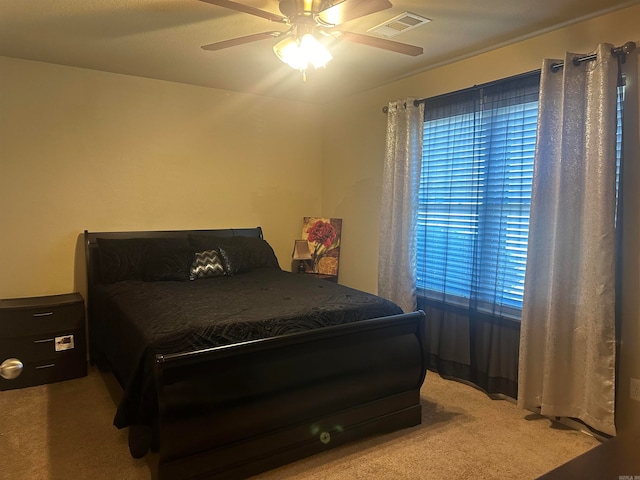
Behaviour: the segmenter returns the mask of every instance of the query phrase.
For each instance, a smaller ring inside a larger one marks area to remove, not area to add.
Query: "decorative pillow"
[[[250,258],[250,264],[251,268],[280,268],[277,258],[270,244],[264,239],[256,237],[233,237],[249,252]]]
[[[190,279],[194,280],[197,279],[216,277],[225,275],[225,270],[218,251],[214,249],[194,253],[196,254],[190,269]]]
[[[144,281],[185,281],[190,280],[192,264],[194,260],[194,250],[190,247],[180,247],[178,248],[152,248],[148,254],[144,276]]]
[[[213,249],[219,251],[226,275],[233,275],[247,272],[251,270],[251,263],[250,252],[237,240],[244,237],[218,237],[210,236],[194,235],[189,237],[189,242],[196,251],[207,250]]]
[[[251,268],[249,252],[241,246],[237,245],[228,244],[226,245],[218,245],[218,250],[220,254],[226,275],[232,276],[233,275],[249,272]]]
[[[106,283],[112,283],[127,280],[143,280],[147,269],[149,259],[153,252],[184,248],[189,248],[189,241],[185,238],[138,238],[118,239],[96,238],[99,248],[99,259],[101,280]]]
[[[99,262],[100,266],[101,280],[106,283],[112,283],[127,280],[141,280],[144,274],[146,257],[149,247],[145,239],[140,238],[124,239],[118,239],[96,238],[99,248]]]
[[[219,237],[199,235],[189,235],[189,243],[198,251],[219,247],[225,248],[241,271],[248,271],[254,268],[280,268],[277,258],[271,246],[264,239],[257,237],[233,236],[235,237]]]

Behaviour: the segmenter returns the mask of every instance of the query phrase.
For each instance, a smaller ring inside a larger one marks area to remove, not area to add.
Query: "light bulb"
[[[307,33],[300,38],[288,37],[277,43],[273,48],[274,51],[280,60],[297,70],[304,71],[310,64],[317,68],[324,67],[332,58],[330,52],[311,34]]]
[[[304,56],[307,62],[312,64],[316,68],[325,67],[328,62],[333,58],[330,53],[312,34],[304,34],[300,42],[300,49],[304,52]]]

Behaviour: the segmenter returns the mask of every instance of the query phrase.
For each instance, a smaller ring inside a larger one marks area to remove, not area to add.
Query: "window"
[[[425,117],[423,135],[423,151],[417,232],[417,285],[422,296],[468,307],[471,301],[479,309],[503,316],[519,318],[522,304],[526,258],[531,190],[537,121],[539,73],[519,77],[425,101]]]
[[[416,280],[419,293],[426,298],[464,307],[473,306],[479,310],[498,316],[519,319],[521,315],[525,276],[531,192],[537,123],[538,99],[540,75],[536,72],[447,95],[425,100],[425,117],[423,129],[423,151],[416,236],[417,252]],[[617,152],[618,173],[620,165],[624,87],[619,87],[618,103]]]

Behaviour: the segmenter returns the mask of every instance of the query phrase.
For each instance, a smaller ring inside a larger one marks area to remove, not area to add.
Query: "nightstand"
[[[19,388],[70,379],[87,375],[84,300],[79,293],[0,300],[0,362],[3,366],[0,370],[0,390]]]

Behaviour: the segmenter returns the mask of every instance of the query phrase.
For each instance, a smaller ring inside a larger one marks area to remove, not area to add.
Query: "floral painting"
[[[304,217],[303,223],[302,238],[307,240],[311,257],[308,269],[309,272],[330,275],[338,276],[342,220],[335,218]]]

